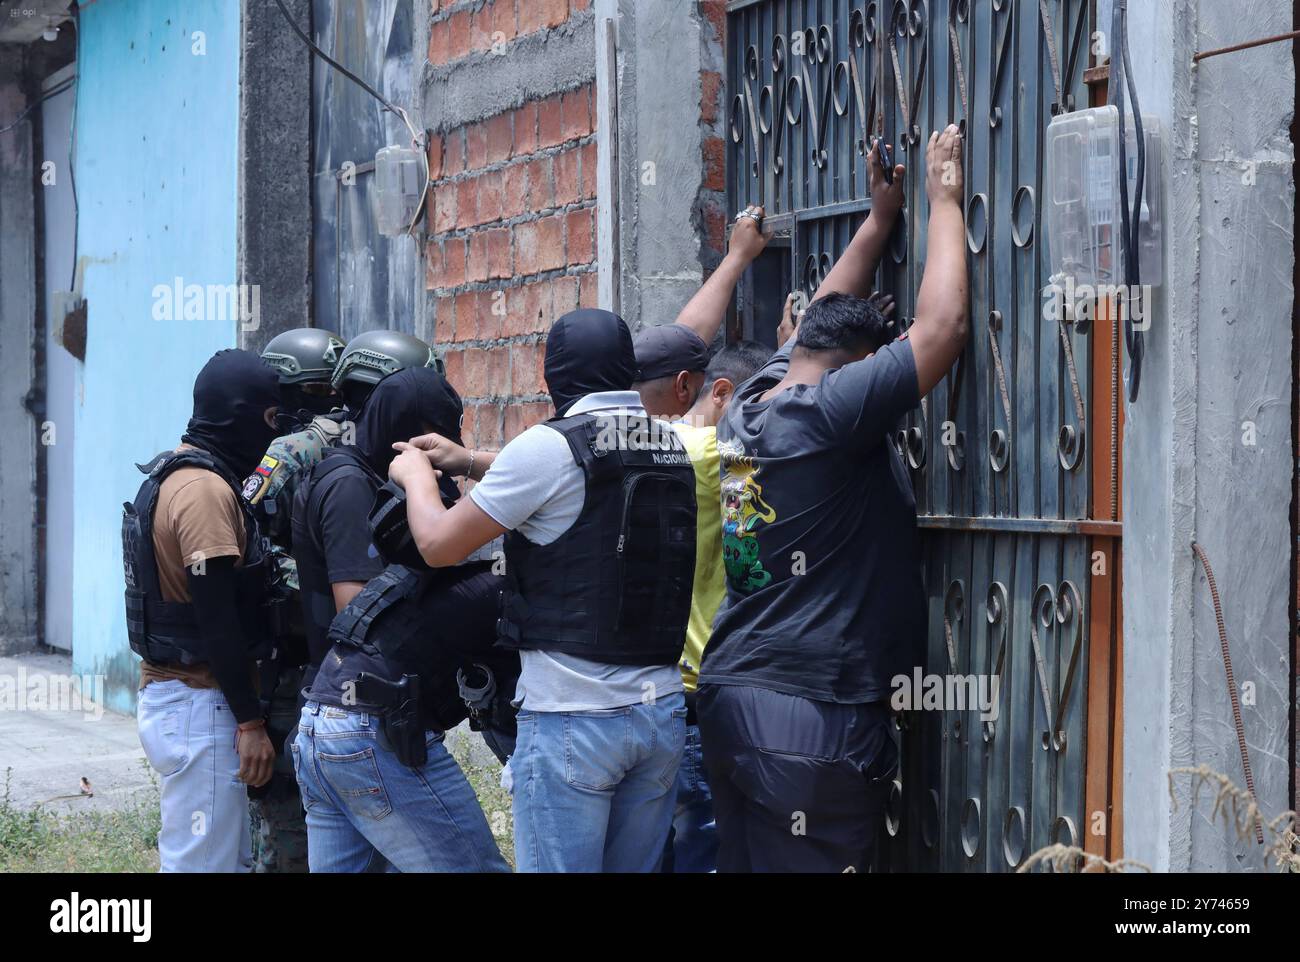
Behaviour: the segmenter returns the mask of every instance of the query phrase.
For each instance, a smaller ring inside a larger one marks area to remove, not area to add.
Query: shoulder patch
[[[242,498],[251,504],[258,504],[269,479],[258,472],[256,472],[247,478],[242,489]]]
[[[267,454],[262,459],[252,475],[247,478],[242,489],[242,495],[245,501],[253,505],[257,505],[265,494],[275,470],[281,463],[279,459]]]

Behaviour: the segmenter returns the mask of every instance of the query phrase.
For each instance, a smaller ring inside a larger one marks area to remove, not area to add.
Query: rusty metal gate
[[[896,295],[904,326],[909,324],[923,267],[927,210],[921,167],[929,131],[960,121],[966,134],[967,237],[971,286],[971,338],[960,364],[900,426],[892,441],[911,470],[924,537],[930,625],[925,673],[982,676],[999,678],[998,718],[985,722],[977,710],[910,711],[898,716],[904,752],[883,825],[880,867],[895,870],[1006,871],[1055,841],[1113,858],[1118,855],[1118,692],[1119,450],[1118,359],[1114,327],[1104,317],[1090,326],[1045,319],[1043,293],[1049,279],[1039,200],[1043,195],[1044,131],[1054,113],[1089,105],[1085,79],[1094,15],[1088,0],[740,0],[728,4],[729,202],[764,204],[779,234],[743,296],[736,334],[769,338],[780,309],[780,289],[814,291],[870,207],[865,155],[878,129],[909,169],[906,206],[881,270],[878,287]]]

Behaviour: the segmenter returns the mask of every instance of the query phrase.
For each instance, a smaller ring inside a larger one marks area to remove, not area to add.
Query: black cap
[[[708,345],[690,328],[677,323],[647,327],[634,338],[634,347],[637,365],[636,381],[641,382],[678,374],[682,371],[703,372],[707,366],[710,359]]]

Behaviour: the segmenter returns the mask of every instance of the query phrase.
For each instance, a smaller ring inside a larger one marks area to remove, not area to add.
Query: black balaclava
[[[561,416],[582,396],[595,392],[631,389],[637,368],[632,336],[625,322],[612,312],[596,309],[579,309],[565,314],[554,323],[548,334],[543,375],[557,412]]]
[[[206,451],[222,462],[231,474],[242,479],[256,468],[277,431],[265,421],[265,410],[280,405],[280,393],[277,373],[256,354],[238,348],[219,351],[205,364],[196,378],[193,391],[193,414],[181,441]]]
[[[463,407],[460,397],[447,380],[433,368],[409,368],[388,376],[377,385],[366,400],[356,418],[356,450],[380,476],[384,476],[396,453],[391,446],[394,442],[405,441],[424,433],[430,428],[460,445]]]

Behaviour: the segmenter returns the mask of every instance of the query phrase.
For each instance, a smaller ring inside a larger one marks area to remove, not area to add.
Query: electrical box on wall
[[[399,236],[408,232],[417,214],[425,191],[423,180],[425,176],[424,159],[420,150],[413,147],[389,146],[379,150],[375,156],[376,196],[378,226],[380,233],[386,236]]]
[[[1101,287],[1124,283],[1124,245],[1120,243],[1122,228],[1122,203],[1119,156],[1119,114],[1116,106],[1110,105],[1057,115],[1047,129],[1045,177],[1048,200],[1045,213],[1052,284]],[[1159,119],[1143,115],[1142,120],[1146,157],[1144,183],[1138,219],[1140,276],[1143,286],[1160,287],[1163,276],[1163,152]],[[1125,121],[1125,153],[1128,201],[1131,209],[1137,187],[1137,137],[1132,115]]]

